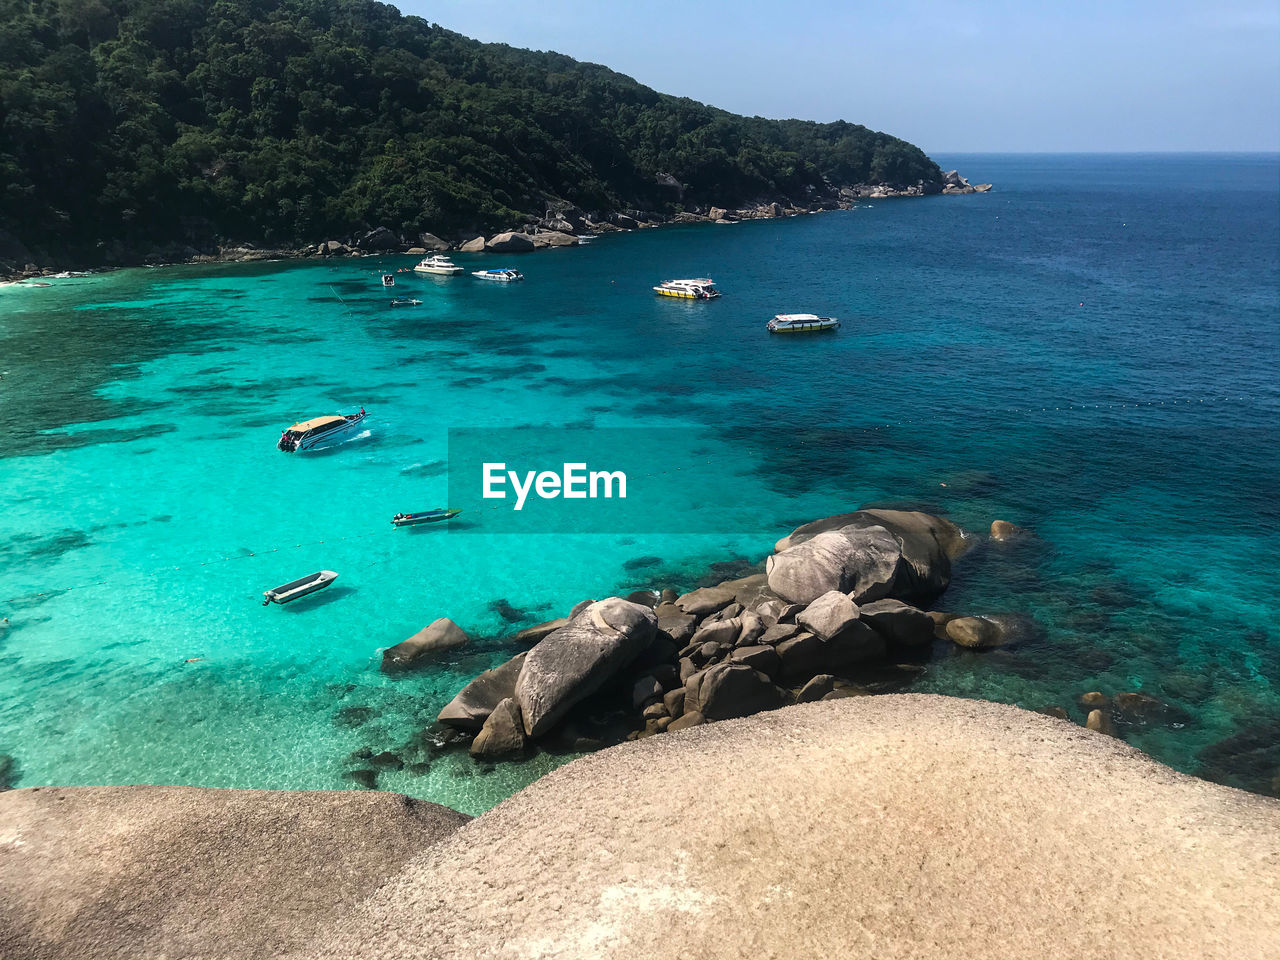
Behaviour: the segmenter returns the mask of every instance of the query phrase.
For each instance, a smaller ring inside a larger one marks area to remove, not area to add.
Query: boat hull
[[[785,323],[780,323],[775,320],[768,323],[767,328],[770,333],[783,334],[828,332],[836,330],[840,325],[839,321],[833,318],[821,318],[812,321]]]
[[[441,522],[451,519],[462,511],[455,509],[450,510],[426,512],[415,514],[409,514],[393,518],[391,522],[396,527],[406,527]]]
[[[414,267],[414,272],[419,273],[443,276],[450,276],[462,274],[466,271],[461,267],[456,267],[452,269],[418,267]]]
[[[321,434],[300,438],[291,446],[284,446],[282,441],[278,442],[277,448],[285,452],[303,452],[321,447],[336,441],[347,438],[354,429],[363,424],[367,414],[363,412],[346,417],[346,423],[337,425],[332,429]]]
[[[263,606],[271,603],[284,604],[318,591],[332,584],[338,575],[335,571],[323,570],[264,592]]]
[[[656,287],[653,290],[660,296],[682,299],[712,299],[721,295],[718,292],[713,294],[696,294],[688,291],[674,290],[666,290]]]

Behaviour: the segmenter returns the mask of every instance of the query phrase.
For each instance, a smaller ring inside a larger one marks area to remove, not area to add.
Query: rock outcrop
[[[439,618],[406,640],[387,649],[383,652],[382,671],[393,672],[406,669],[431,656],[466,645],[468,640],[466,633],[448,618]]]
[[[592,693],[640,654],[652,641],[656,628],[656,615],[648,607],[616,598],[609,598],[592,604],[569,624],[546,637],[528,652],[515,687],[515,698],[522,710],[526,735],[535,736],[548,732],[573,705]]]
[[[396,794],[361,791],[301,791],[227,790],[162,786],[42,787],[11,791],[0,796],[0,957],[270,957],[308,954],[319,921],[366,899],[380,884],[471,818],[448,808]]]
[[[504,232],[491,237],[484,245],[485,252],[508,253],[530,252],[535,249],[535,244],[532,238],[525,234],[516,232]]]
[[[457,729],[479,731],[489,716],[500,702],[514,696],[516,683],[528,653],[522,653],[497,667],[482,673],[465,686],[440,712],[437,719]]]

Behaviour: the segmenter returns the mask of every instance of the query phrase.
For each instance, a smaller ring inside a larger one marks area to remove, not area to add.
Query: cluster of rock
[[[806,524],[778,543],[763,572],[678,595],[648,591],[580,603],[567,616],[521,631],[515,639],[533,647],[471,681],[439,714],[439,722],[474,737],[469,750],[477,757],[515,756],[534,743],[584,750],[624,738],[640,738],[798,703],[858,695],[902,685],[920,669],[908,661],[940,636],[969,635],[956,626],[979,618],[958,618],[924,609],[950,584],[951,562],[968,548],[970,539],[952,522],[923,513],[888,510],[863,510]],[[462,634],[450,621],[438,621],[421,634],[384,652],[384,670],[401,669],[433,651],[442,637]],[[592,715],[624,714],[621,723],[607,730]]]
[[[547,201],[544,216],[488,237],[460,235],[452,242],[426,232],[410,235],[379,226],[359,234],[303,247],[260,247],[250,243],[213,241],[207,222],[184,223],[182,240],[134,249],[117,240],[99,243],[100,261],[107,266],[123,266],[131,263],[234,262],[321,257],[344,257],[386,254],[424,255],[430,252],[451,250],[511,254],[580,244],[580,237],[660,226],[664,224],[701,222],[732,223],[744,220],[777,218],[853,207],[858,200],[963,193],[979,193],[991,190],[992,184],[971,185],[954,170],[946,173],[941,181],[921,181],[910,185],[866,184],[839,186],[828,183],[820,190],[811,188],[805,197],[768,199],[736,209],[714,205],[683,205],[684,186],[668,175],[658,175],[659,184],[671,189],[673,199],[681,202],[683,209],[673,214],[655,210],[585,211],[565,201]],[[0,228],[0,277],[25,278],[84,265],[58,259],[41,250],[28,250],[17,237]]]

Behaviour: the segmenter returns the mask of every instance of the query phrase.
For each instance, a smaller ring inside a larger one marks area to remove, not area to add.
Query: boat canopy
[[[780,314],[775,317],[776,320],[787,322],[815,322],[823,318],[813,314]]]
[[[323,427],[337,424],[345,422],[346,418],[342,416],[328,416],[324,417],[320,417],[297,423],[288,428],[288,432],[297,433],[305,433]]]

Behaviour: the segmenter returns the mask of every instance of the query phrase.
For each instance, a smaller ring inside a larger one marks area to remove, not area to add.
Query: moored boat
[[[410,306],[421,305],[422,301],[411,297],[398,297],[389,302],[391,306]]]
[[[482,279],[500,282],[510,282],[519,281],[524,279],[523,274],[519,271],[512,268],[497,268],[472,272],[472,276]]]
[[[390,287],[395,285],[395,279],[394,274],[387,273],[382,275],[382,285],[385,287]]]
[[[367,415],[363,406],[357,414],[324,416],[296,423],[283,431],[277,445],[278,449],[287,452],[296,452],[308,450],[320,445],[347,435],[352,429],[361,424]]]
[[[652,288],[656,293],[663,296],[686,299],[711,299],[721,296],[720,291],[715,288],[713,279],[708,278],[668,280]]]
[[[453,263],[449,257],[439,254],[432,254],[424,258],[412,269],[416,272],[438,275],[454,275],[464,273],[464,268]]]
[[[328,570],[322,570],[309,575],[271,589],[264,591],[264,606],[272,603],[283,604],[317,591],[330,585],[339,576],[336,572]]]
[[[412,526],[449,520],[460,513],[461,509],[447,508],[439,508],[431,510],[413,513],[398,513],[390,520],[396,527]]]
[[[773,333],[818,332],[837,329],[840,324],[839,319],[828,317],[822,317],[812,314],[784,314],[776,316],[768,322],[767,329]]]

